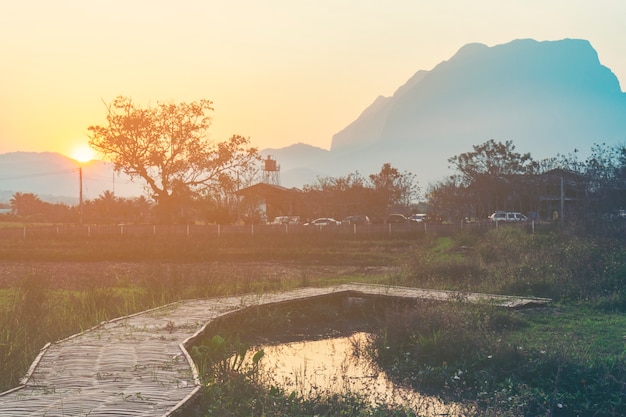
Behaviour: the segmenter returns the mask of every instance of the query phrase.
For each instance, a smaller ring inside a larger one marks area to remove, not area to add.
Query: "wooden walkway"
[[[104,323],[82,333],[48,345],[43,348],[19,386],[12,390],[0,394],[0,416],[14,417],[31,416],[61,417],[76,416],[170,416],[198,392],[200,386],[196,369],[185,347],[200,334],[212,319],[230,312],[256,305],[284,302],[341,293],[360,295],[375,295],[419,299],[459,299],[459,293],[372,285],[350,284],[325,288],[307,288],[281,293],[183,301]],[[466,300],[472,302],[488,302],[508,307],[518,307],[547,304],[550,300],[475,294],[463,294]]]

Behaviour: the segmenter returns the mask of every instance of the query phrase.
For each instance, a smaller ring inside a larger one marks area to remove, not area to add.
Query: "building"
[[[296,188],[286,188],[279,185],[264,183],[258,183],[249,187],[239,190],[234,194],[240,198],[240,220],[249,223],[263,223],[271,221],[277,216],[292,216],[299,215],[303,205],[302,191]]]

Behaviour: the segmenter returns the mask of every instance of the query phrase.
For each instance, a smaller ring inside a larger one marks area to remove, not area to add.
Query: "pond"
[[[393,406],[407,407],[417,414],[427,416],[451,414],[458,408],[453,404],[444,404],[439,398],[422,395],[412,389],[396,385],[388,378],[386,373],[372,363],[367,353],[369,332],[357,332],[350,335],[317,340],[310,340],[255,346],[253,350],[263,349],[265,354],[260,363],[260,371],[270,385],[282,387],[287,392],[295,392],[305,398],[311,399],[327,395],[348,393],[359,394],[373,405],[382,404]]]

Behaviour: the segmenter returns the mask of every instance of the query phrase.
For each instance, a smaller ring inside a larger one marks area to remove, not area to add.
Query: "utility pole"
[[[83,185],[82,170],[82,166],[80,166],[79,169],[79,185],[80,189],[79,194],[79,201],[80,221],[81,226],[83,223]]]
[[[564,209],[565,207],[564,202],[565,196],[564,185],[564,181],[563,176],[561,176],[560,181],[560,210],[561,212],[559,218],[561,224],[563,224],[564,218]]]

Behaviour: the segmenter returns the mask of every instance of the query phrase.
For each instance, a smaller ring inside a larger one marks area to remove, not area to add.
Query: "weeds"
[[[60,263],[60,272],[53,276],[21,269],[19,284],[3,288],[0,300],[0,391],[14,387],[45,342],[61,339],[108,319],[162,305],[178,299],[264,292],[325,283],[311,265],[404,265],[404,273],[367,278],[374,282],[433,288],[554,298],[557,307],[547,312],[514,313],[498,309],[471,307],[466,303],[384,306],[378,305],[366,310],[354,306],[313,304],[304,309],[253,310],[238,318],[238,329],[253,328],[266,337],[301,329],[315,317],[315,321],[353,326],[377,324],[369,353],[399,382],[477,407],[483,416],[603,416],[626,415],[626,369],[624,351],[626,296],[626,250],[622,241],[596,237],[582,237],[564,233],[532,234],[503,226],[497,230],[464,233],[454,238],[428,237],[419,241],[362,242],[309,236],[300,240],[290,237],[271,243],[266,239],[223,240],[185,245],[180,239],[147,243],[108,241],[21,242],[13,247],[0,243],[0,259],[11,261],[47,260]],[[195,415],[398,415],[412,415],[410,411],[389,409],[383,405],[373,408],[357,395],[327,396],[306,400],[276,387],[266,386],[253,374],[231,362],[207,383]],[[269,274],[260,267],[254,272],[237,265],[241,261],[304,262],[292,276]],[[65,261],[80,261],[95,265],[104,260],[117,260],[116,269],[109,278],[95,270],[82,281]],[[244,343],[234,335],[219,332],[226,343]],[[343,282],[353,277],[341,277],[331,282]],[[215,372],[203,366],[205,377]],[[127,261],[136,263],[135,268],[127,269]],[[81,284],[69,285],[67,276]],[[222,263],[230,262],[226,272]]]

